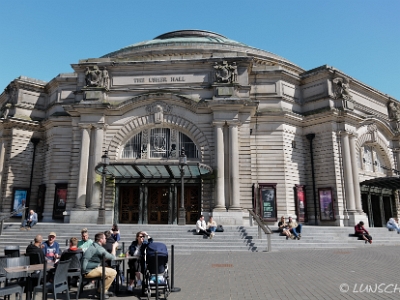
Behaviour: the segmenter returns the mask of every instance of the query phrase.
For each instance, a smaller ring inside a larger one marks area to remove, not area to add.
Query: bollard
[[[174,245],[171,245],[171,288],[171,292],[180,292],[181,290],[182,289],[178,287],[174,287]]]
[[[44,259],[43,266],[43,279],[44,285],[43,283],[42,298],[43,300],[47,300],[47,288],[46,284],[47,280],[47,261],[48,260]]]
[[[156,279],[155,277],[156,285],[156,300],[159,300],[158,283],[158,270],[159,272],[158,265],[158,251],[155,251],[155,261],[156,267],[155,265],[156,269]]]

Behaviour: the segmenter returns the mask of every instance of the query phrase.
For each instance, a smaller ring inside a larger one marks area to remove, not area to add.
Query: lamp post
[[[102,193],[101,204],[99,210],[98,220],[98,224],[105,224],[105,202],[106,174],[107,166],[109,165],[109,161],[108,152],[109,151],[105,150],[104,153],[101,158],[102,162],[103,169],[102,170]]]
[[[185,153],[184,147],[182,147],[181,150],[179,158],[179,166],[181,178],[181,204],[179,210],[179,215],[178,224],[181,225],[185,225],[186,223],[186,214],[184,204],[184,168],[187,164],[187,157]]]
[[[29,208],[25,210],[22,213],[23,218],[27,218],[29,213],[29,210],[31,210],[30,205],[31,193],[33,177],[34,168],[35,158],[36,151],[37,145],[40,141],[40,139],[38,138],[31,138],[31,140],[30,140],[32,143],[34,148],[33,149],[32,161],[30,177],[29,188],[26,199],[25,206],[25,207]]]

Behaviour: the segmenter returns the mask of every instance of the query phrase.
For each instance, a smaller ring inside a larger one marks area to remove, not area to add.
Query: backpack
[[[222,225],[218,225],[216,229],[216,232],[224,232],[224,229]]]

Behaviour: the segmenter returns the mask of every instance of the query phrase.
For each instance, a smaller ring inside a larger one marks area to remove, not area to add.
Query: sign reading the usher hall
[[[113,86],[124,85],[137,85],[160,84],[165,84],[188,83],[201,83],[209,81],[206,74],[189,74],[181,75],[165,75],[157,76],[149,75],[143,76],[113,76]]]

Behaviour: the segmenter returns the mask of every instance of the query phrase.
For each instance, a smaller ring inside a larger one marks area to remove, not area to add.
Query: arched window
[[[369,172],[382,173],[386,174],[387,170],[387,168],[384,163],[384,160],[380,153],[376,150],[374,146],[364,145],[362,148],[362,162],[361,160],[362,169]]]
[[[197,159],[199,156],[197,147],[191,139],[181,132],[176,131],[175,129],[163,128],[153,128],[144,130],[133,137],[125,144],[121,158],[126,159],[149,158],[165,158],[178,159],[179,155],[179,150],[183,147],[188,158]]]

